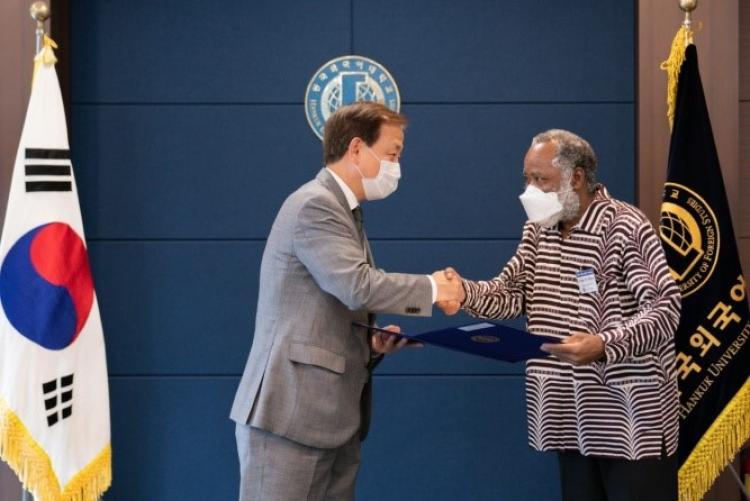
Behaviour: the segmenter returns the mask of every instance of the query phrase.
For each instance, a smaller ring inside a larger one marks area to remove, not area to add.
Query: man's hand
[[[438,271],[433,274],[435,281],[438,286],[438,296],[435,304],[447,315],[455,315],[460,309],[462,304],[465,299],[465,292],[463,286],[463,280],[457,272],[452,268],[449,267],[444,270]],[[441,297],[441,284],[443,284],[443,294]]]
[[[582,332],[574,332],[571,336],[565,339],[560,344],[550,343],[545,343],[540,346],[542,350],[555,356],[562,361],[568,362],[577,365],[584,365],[600,359],[605,355],[605,347],[604,342],[598,335]]]
[[[392,335],[382,332],[375,331],[373,335],[370,338],[371,349],[375,352],[381,354],[389,354],[394,353],[400,350],[409,343],[409,339],[405,337],[401,337],[396,335]],[[398,335],[401,331],[400,327],[395,325],[388,325],[382,329],[384,329],[394,333]],[[422,347],[421,343],[411,343],[410,346],[417,347]]]

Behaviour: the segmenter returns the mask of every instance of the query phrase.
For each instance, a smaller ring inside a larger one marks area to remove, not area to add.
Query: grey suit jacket
[[[431,285],[427,275],[387,273],[374,267],[366,238],[360,236],[343,192],[329,172],[324,168],[314,179],[289,196],[280,209],[267,241],[261,264],[259,297],[252,348],[231,410],[231,420],[263,429],[310,447],[333,448],[344,444],[360,430],[362,422],[369,422],[368,401],[360,408],[363,391],[369,380],[371,354],[366,329],[352,326],[352,322],[368,323],[368,315],[379,313],[430,316],[432,308]]]

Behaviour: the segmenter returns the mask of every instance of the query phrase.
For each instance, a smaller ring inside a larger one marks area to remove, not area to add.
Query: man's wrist
[[[608,351],[608,342],[609,336],[605,333],[600,332],[595,334],[601,341],[601,355],[595,361],[600,362],[606,363],[610,361],[612,355]]]
[[[462,308],[472,304],[474,296],[474,291],[472,287],[472,283],[465,279],[461,281],[464,292],[464,297],[460,304]]]

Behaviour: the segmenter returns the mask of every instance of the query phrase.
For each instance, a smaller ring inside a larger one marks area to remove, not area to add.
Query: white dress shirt
[[[325,168],[332,176],[344,194],[350,209],[353,210],[360,205],[357,198],[351,189],[334,171],[327,167]],[[432,302],[435,303],[437,296],[437,284],[431,275],[427,275],[430,281],[432,289]]]

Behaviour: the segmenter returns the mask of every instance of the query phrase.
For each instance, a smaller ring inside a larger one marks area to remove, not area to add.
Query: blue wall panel
[[[424,0],[411,1],[385,0],[377,2],[354,2],[354,53],[368,54],[389,67],[402,89],[402,98],[408,102],[587,101],[632,101],[634,76],[634,3],[611,0],[572,0],[563,2],[546,0],[482,0],[478,1]]]
[[[106,336],[109,372],[114,375],[239,374],[244,367],[252,338],[259,268],[264,241],[208,241],[90,241],[89,249]],[[372,242],[379,266],[389,270],[425,273],[451,265],[468,277],[481,278],[494,276],[515,250],[516,241],[418,241],[395,240]],[[473,373],[507,373],[511,366],[433,348],[410,350],[409,356],[395,357],[378,367],[379,372],[420,374]],[[469,321],[464,315],[448,319],[436,309],[435,316],[428,318],[381,317],[380,324],[397,323],[407,331],[416,332]]]
[[[363,448],[363,464],[356,499],[377,500],[442,501],[469,500],[474,501],[559,500],[559,481],[556,456],[550,453],[539,454],[527,445],[523,383],[522,377],[492,377],[476,376],[471,378],[443,377],[376,377],[374,387],[374,417],[371,433]]]
[[[139,106],[75,105],[73,119],[74,156],[88,238],[265,238],[280,204],[292,190],[315,175],[322,165],[319,140],[309,132],[301,106]],[[546,105],[411,105],[404,108],[411,120],[402,161],[404,175],[398,192],[385,202],[366,205],[370,238],[518,238],[523,212],[517,197],[523,189],[522,164],[525,152],[535,133],[551,128],[569,128],[589,139],[601,158],[601,178],[621,199],[632,200],[634,191],[633,113],[631,104],[556,104]]]
[[[554,499],[558,497],[557,470],[554,454],[538,454],[529,448],[524,428],[525,408],[522,380],[519,376],[431,377],[376,376],[374,386],[374,422],[370,437],[363,447],[357,499],[366,500],[400,499],[434,501],[465,499],[477,501],[527,499]],[[238,471],[233,427],[228,425],[226,413],[238,381],[236,377],[118,377],[111,380],[113,458],[115,473],[113,488],[105,495],[107,500],[231,500],[237,497]]]
[[[403,175],[398,192],[385,202],[366,205],[368,235],[372,238],[518,238],[524,217],[518,197],[523,190],[523,158],[535,133],[552,128],[568,128],[591,140],[602,161],[601,179],[612,187],[620,198],[631,200],[634,194],[633,119],[632,105],[549,104],[545,105],[407,105],[404,112],[411,118],[402,159]]]
[[[237,498],[239,476],[234,431],[226,416],[239,379],[194,377],[172,378],[142,377],[112,377],[110,383],[112,438],[114,474],[112,489],[105,494],[106,501],[120,500],[171,501],[233,500]]]
[[[88,238],[265,238],[278,208],[290,191],[309,179],[323,165],[319,142],[307,127],[302,110],[288,106],[102,106],[79,105],[73,107],[73,141],[76,146],[74,157]]]
[[[218,242],[214,241],[190,242],[108,242],[92,241],[89,246],[92,265],[106,338],[109,370],[111,374],[237,374],[243,369],[250,342],[257,294],[258,274],[263,242]]]
[[[583,0],[561,2],[520,0],[453,2],[448,0],[403,2],[396,0],[376,2],[270,0],[232,3],[231,10],[206,1],[150,1],[73,2],[73,71],[78,74],[95,74],[95,78],[75,79],[72,88],[74,102],[299,102],[312,72],[328,60],[351,51],[370,56],[385,64],[397,79],[405,101],[491,101],[631,101],[633,97],[634,8],[630,2]]]
[[[365,205],[366,223],[378,265],[389,270],[423,273],[451,264],[469,278],[493,277],[515,250],[524,216],[517,197],[522,189],[522,159],[533,134],[552,127],[569,128],[590,140],[600,158],[600,177],[615,196],[631,202],[634,196],[634,2],[575,0],[565,3],[542,0],[462,1],[263,0],[222,6],[202,0],[120,1],[71,1],[72,47],[72,147],[81,202],[105,331],[111,380],[115,480],[107,501],[235,499],[238,479],[233,427],[226,415],[251,342],[261,254],[274,215],[288,193],[313,176],[321,166],[320,142],[307,127],[303,105],[304,88],[315,70],[331,58],[352,53],[374,58],[389,68],[401,90],[405,113],[409,116],[401,188],[388,201]],[[535,453],[526,445],[523,364],[505,364],[430,347],[387,357],[375,374],[375,414],[371,438],[365,443],[357,494],[363,500],[487,500],[558,499],[555,455]],[[464,314],[449,319],[439,313],[428,319],[380,317],[381,324],[394,322],[411,332],[470,321]]]
[[[76,0],[72,3],[72,71],[75,75],[71,87],[73,102],[145,102],[149,103],[202,102],[300,102],[311,73],[328,60],[348,51],[350,44],[350,0],[323,0],[312,2],[289,0],[257,0],[224,4],[199,0],[123,1]]]

